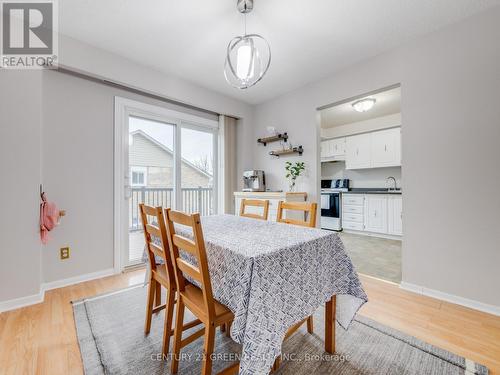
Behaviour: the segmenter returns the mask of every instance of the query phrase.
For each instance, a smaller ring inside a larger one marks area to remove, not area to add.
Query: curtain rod
[[[171,99],[167,97],[152,93],[145,90],[140,89],[129,86],[106,79],[97,77],[84,72],[79,71],[60,65],[55,71],[65,74],[71,75],[94,82],[117,88],[131,93],[136,94],[167,103],[176,105],[181,106],[185,108],[202,112],[212,115],[218,116],[222,114],[213,111],[202,108],[176,100]],[[227,115],[226,116],[235,118],[237,117]]]

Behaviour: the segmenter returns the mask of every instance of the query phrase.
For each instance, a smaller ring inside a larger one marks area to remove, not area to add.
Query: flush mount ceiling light
[[[244,89],[251,87],[260,81],[266,73],[270,65],[271,57],[271,52],[269,44],[263,37],[257,34],[247,34],[246,29],[246,14],[252,11],[254,4],[254,0],[237,0],[237,8],[240,13],[244,14],[245,18],[245,30],[244,35],[233,38],[229,43],[227,47],[227,52],[224,70],[224,74],[227,82],[235,88]]]
[[[365,98],[356,101],[352,103],[352,106],[354,110],[361,113],[364,112],[368,111],[373,108],[374,104],[376,103],[376,99],[374,98]]]

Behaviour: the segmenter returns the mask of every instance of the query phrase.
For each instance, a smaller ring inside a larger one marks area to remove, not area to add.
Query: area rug
[[[331,356],[324,351],[324,309],[319,309],[314,317],[315,335],[310,335],[302,327],[283,344],[283,362],[277,374],[309,375],[314,374],[468,374],[488,375],[488,369],[484,366],[426,343],[359,315],[355,319],[347,331],[337,326],[337,353]],[[153,316],[151,332],[147,337],[143,332],[145,315],[146,287],[138,286],[120,291],[73,302],[74,316],[84,369],[87,375],[102,374],[170,374],[170,360],[161,360],[161,345],[164,315],[163,311]],[[235,361],[241,352],[241,346],[217,330],[213,373],[220,371]],[[179,374],[200,374],[203,341],[202,337],[182,349]],[[186,315],[186,322],[194,317]]]

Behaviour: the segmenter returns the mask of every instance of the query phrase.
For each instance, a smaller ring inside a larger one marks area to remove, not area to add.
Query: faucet
[[[392,176],[390,176],[386,178],[386,183],[390,180],[394,181],[393,182],[393,189],[389,188],[388,191],[392,191],[390,190],[396,191],[397,189],[397,184],[396,179]]]

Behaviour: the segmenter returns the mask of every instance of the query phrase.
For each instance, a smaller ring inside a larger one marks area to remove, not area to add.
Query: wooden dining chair
[[[269,204],[269,200],[244,199],[242,198],[240,208],[240,216],[264,220],[268,219]],[[247,213],[246,210],[247,207],[262,207],[263,211],[262,215],[257,214],[253,213]]]
[[[174,305],[176,302],[176,296],[177,288],[169,250],[166,227],[162,207],[153,207],[142,204],[139,204],[140,213],[144,230],[145,241],[150,269],[147,301],[145,326],[144,330],[145,334],[149,334],[151,328],[152,314],[165,309],[165,315],[162,350],[163,358],[165,358],[169,351],[170,338],[173,334],[172,326]],[[167,290],[166,303],[161,305],[161,290],[162,286]],[[183,329],[187,329],[201,323],[200,321],[194,321],[182,326]],[[158,262],[156,256],[160,261]]]
[[[277,222],[281,222],[291,224],[308,227],[316,227],[317,209],[317,203],[313,202],[289,202],[279,201],[278,205],[277,216]],[[287,218],[284,217],[284,210],[288,210],[299,211],[303,212],[306,217],[307,214],[307,220],[302,220]]]
[[[317,203],[313,202],[289,202],[279,201],[278,205],[277,222],[279,222],[312,228],[316,226]],[[313,334],[314,330],[313,316],[312,315],[297,323],[288,330],[286,335],[285,340],[301,327],[307,321],[307,329],[308,333]],[[307,216],[306,220],[284,218],[284,210],[291,210],[303,212],[305,217]],[[273,373],[279,369],[281,358],[278,356],[273,366]]]
[[[215,300],[213,295],[204,240],[199,213],[190,215],[166,208],[165,213],[169,244],[178,292],[171,371],[174,375],[178,372],[180,349],[202,336],[205,335],[202,368],[201,375],[208,375],[212,374],[212,355],[215,343],[215,330],[219,325],[229,327],[234,318],[234,314],[225,306]],[[204,328],[183,339],[181,329],[184,317],[185,306],[204,324]],[[175,224],[180,224],[191,228],[193,239],[182,236],[176,232]],[[235,363],[218,374],[237,374],[239,367],[239,363]],[[190,254],[195,258],[197,265],[189,263],[180,256],[180,251],[184,251]],[[201,287],[196,286],[188,280],[186,276],[198,282]]]

